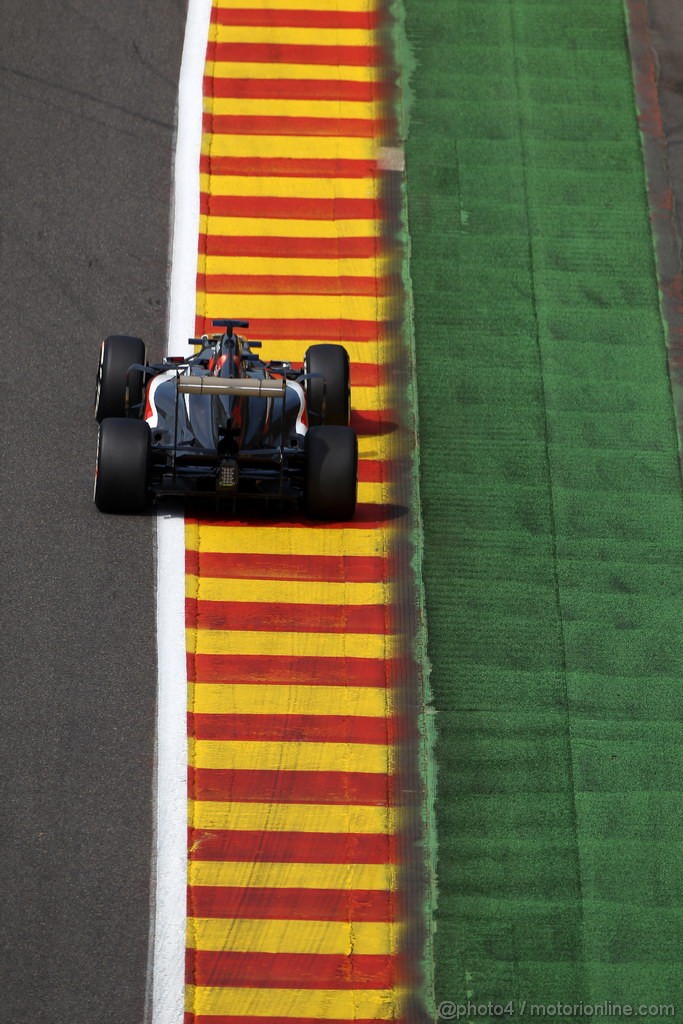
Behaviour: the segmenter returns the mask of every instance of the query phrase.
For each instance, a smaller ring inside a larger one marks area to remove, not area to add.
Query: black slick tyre
[[[329,344],[310,345],[305,354],[304,373],[314,375],[305,383],[310,425],[323,425],[348,426],[350,419],[350,369],[348,353],[342,345]]]
[[[116,335],[107,337],[102,343],[96,384],[95,405],[95,416],[98,422],[110,417],[124,417],[129,409],[134,416],[138,413],[133,406],[141,406],[143,394],[144,382],[142,371],[128,371],[132,364],[145,364],[146,358],[145,345],[140,338]]]
[[[104,513],[134,514],[142,512],[147,505],[151,446],[151,436],[148,424],[142,420],[122,418],[109,418],[102,421],[99,432],[94,500],[98,509]]]
[[[345,521],[351,519],[355,512],[357,496],[357,473],[358,451],[356,434],[349,426],[325,425],[309,428],[306,436],[305,457],[306,476],[305,489],[305,507],[309,516],[318,519]]]

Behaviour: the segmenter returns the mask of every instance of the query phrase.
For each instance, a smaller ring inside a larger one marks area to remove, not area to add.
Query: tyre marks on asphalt
[[[402,804],[398,779],[402,705],[396,696],[410,671],[397,601],[395,543],[405,528],[394,500],[392,469],[398,442],[389,377],[392,288],[384,229],[383,178],[377,162],[384,124],[382,54],[377,37],[378,3],[369,0],[292,0],[214,0],[207,51],[196,333],[212,333],[212,317],[246,317],[267,358],[301,361],[311,342],[340,341],[351,354],[353,420],[360,446],[359,509],[353,523],[195,518],[186,520],[186,613],[189,692],[190,809],[186,999],[186,1024],[278,1019],[353,1021],[404,1020],[409,973],[403,953],[401,871]]]

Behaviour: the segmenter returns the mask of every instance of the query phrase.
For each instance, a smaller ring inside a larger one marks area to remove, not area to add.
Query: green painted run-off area
[[[421,438],[421,484],[425,532],[424,576],[437,733],[438,908],[435,948],[437,1000],[676,1004],[683,1020],[683,513],[676,440],[622,0],[405,0],[408,39],[416,62],[407,159]]]

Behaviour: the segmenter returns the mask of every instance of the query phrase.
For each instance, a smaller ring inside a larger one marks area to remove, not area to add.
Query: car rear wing
[[[229,395],[246,397],[283,398],[286,388],[286,379],[268,378],[264,379],[250,378],[222,378],[210,376],[187,375],[178,377],[178,392],[185,394]]]

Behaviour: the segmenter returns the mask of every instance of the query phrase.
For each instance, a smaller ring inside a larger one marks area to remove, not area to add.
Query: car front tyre
[[[128,371],[132,364],[144,365],[146,361],[146,352],[144,343],[140,338],[116,335],[107,337],[102,343],[96,384],[95,403],[95,416],[98,422],[111,417],[124,417],[129,409],[142,405],[144,385],[144,378],[142,372],[138,370]]]
[[[342,345],[332,344],[317,344],[309,347],[305,353],[304,364],[304,373],[312,375],[305,383],[310,425],[324,425],[348,426],[350,421],[350,365],[348,353]]]

